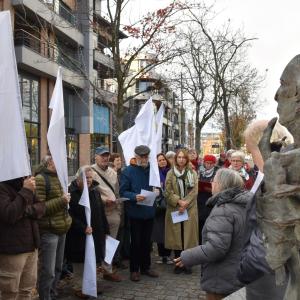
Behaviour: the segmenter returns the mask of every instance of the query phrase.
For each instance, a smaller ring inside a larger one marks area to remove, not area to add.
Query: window
[[[95,133],[91,135],[91,161],[93,164],[95,155],[95,149],[100,146],[106,145],[109,146],[110,144],[110,136],[108,135],[101,134],[97,133]]]
[[[39,80],[27,75],[20,74],[19,77],[21,97],[22,99],[22,104],[25,129],[27,139],[28,147],[32,169],[34,169],[38,166],[40,159],[40,122],[39,113],[40,109],[39,92]]]
[[[73,176],[77,171],[79,167],[79,138],[76,132],[75,127],[75,113],[74,115],[75,107],[75,95],[71,90],[64,88],[63,92],[64,94],[64,104],[65,116],[66,138],[66,143],[68,162],[68,175]]]

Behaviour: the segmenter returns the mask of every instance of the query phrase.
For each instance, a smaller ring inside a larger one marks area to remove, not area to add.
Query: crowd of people
[[[241,278],[247,277],[247,268],[241,270],[242,256],[246,242],[244,233],[249,225],[248,207],[253,201],[253,194],[249,192],[254,183],[257,173],[245,160],[245,153],[240,150],[229,150],[226,154],[222,152],[218,160],[213,154],[207,154],[201,159],[195,149],[179,148],[176,152],[158,153],[157,158],[161,187],[153,187],[149,185],[150,168],[149,161],[150,148],[141,144],[135,148],[135,156],[127,167],[123,167],[121,154],[111,153],[106,145],[95,149],[95,161],[93,165],[80,167],[74,179],[69,186],[69,193],[65,194],[61,187],[54,162],[50,154],[43,159],[34,177],[14,179],[0,183],[0,291],[4,300],[22,299],[31,299],[32,291],[36,289],[41,300],[55,300],[57,295],[57,285],[62,275],[82,276],[86,236],[92,234],[94,241],[97,266],[97,272],[102,273],[104,280],[119,282],[124,279],[118,273],[118,268],[127,268],[124,259],[129,258],[129,279],[134,282],[142,280],[142,276],[159,277],[151,262],[151,252],[156,244],[160,259],[156,262],[162,264],[174,264],[174,274],[191,274],[193,265],[201,264],[201,288],[207,292],[207,299],[221,299],[235,291],[245,284]],[[105,242],[108,234],[120,242],[112,264],[104,263],[105,251]],[[83,178],[86,178],[89,194],[91,214],[91,225],[87,226],[84,206],[79,203],[84,188]],[[153,206],[138,204],[146,199],[141,190],[153,191],[157,196]],[[172,215],[178,211],[178,215],[186,213],[188,217],[185,221],[174,222]],[[77,289],[74,293],[80,298],[89,298]],[[271,273],[268,268],[260,276]],[[248,285],[258,277],[246,282]]]

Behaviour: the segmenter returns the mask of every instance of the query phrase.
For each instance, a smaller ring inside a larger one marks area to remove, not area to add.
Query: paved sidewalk
[[[123,276],[124,280],[121,282],[117,283],[106,281],[99,276],[99,285],[104,291],[102,295],[99,295],[97,299],[109,300],[112,299],[118,300],[129,299],[139,300],[146,299],[177,300],[192,299],[204,300],[205,292],[201,291],[199,282],[200,278],[200,267],[193,267],[193,274],[189,275],[184,274],[176,275],[173,272],[174,265],[162,265],[153,263],[153,267],[159,272],[160,276],[159,278],[151,278],[142,275],[140,282],[133,282],[129,280],[129,269],[118,272]],[[82,279],[78,278],[67,282],[63,282],[60,291],[60,295],[58,299],[65,300],[71,300],[80,299],[74,295],[74,290],[79,287]],[[153,261],[158,260],[158,257],[153,257]]]

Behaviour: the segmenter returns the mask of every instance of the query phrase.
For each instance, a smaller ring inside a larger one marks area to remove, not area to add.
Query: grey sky
[[[258,118],[270,118],[276,115],[276,103],[274,100],[274,95],[279,85],[280,76],[287,63],[296,55],[300,52],[300,20],[299,16],[300,8],[300,0],[289,0],[285,1],[279,0],[216,0],[216,9],[221,12],[218,18],[220,18],[220,24],[225,20],[230,18],[235,28],[242,27],[246,36],[259,38],[253,42],[252,47],[249,51],[249,58],[251,63],[263,74],[268,70],[264,88],[261,91],[260,98],[263,100],[264,106],[258,113]],[[161,8],[168,4],[171,1],[161,0],[133,0],[130,4],[130,8],[134,16],[146,14],[145,12]]]

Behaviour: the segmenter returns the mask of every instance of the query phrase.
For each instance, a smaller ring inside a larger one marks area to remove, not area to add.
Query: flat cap
[[[150,152],[150,148],[148,146],[144,145],[140,145],[136,147],[135,148],[134,150],[135,154],[136,154],[140,156],[148,155]]]
[[[97,147],[95,150],[95,154],[98,155],[102,155],[106,153],[110,153],[109,148],[106,146],[99,146],[101,147]]]

